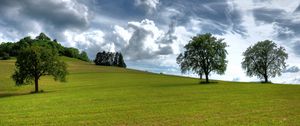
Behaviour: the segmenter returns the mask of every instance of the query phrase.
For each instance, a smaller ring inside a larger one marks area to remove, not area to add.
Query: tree
[[[88,57],[86,52],[84,51],[82,51],[79,55],[79,59],[85,61],[90,61]]]
[[[118,60],[118,67],[122,67],[125,68],[127,67],[126,63],[125,63],[123,58],[122,53],[119,53]]]
[[[79,56],[79,50],[75,48],[71,47],[67,48],[65,48],[64,55],[68,57],[74,58],[78,58]]]
[[[107,52],[103,51],[104,52],[98,52],[94,61],[94,62],[96,65],[109,66],[113,66],[122,67],[126,68],[126,65],[123,59],[123,57],[121,53],[117,52],[115,53],[111,52]]]
[[[10,57],[8,53],[4,52],[0,52],[0,60],[6,60],[10,59]]]
[[[17,60],[15,64],[16,68],[15,72],[12,76],[13,80],[15,81],[17,85],[30,84],[34,79],[35,89],[36,94],[38,91],[38,80],[39,80],[41,76],[47,75],[51,75],[55,78],[53,79],[56,80],[65,81],[66,73],[67,75],[66,65],[65,63],[59,60],[58,54],[56,50],[52,50],[47,48],[36,46],[32,46],[25,49],[23,49],[17,57]]]
[[[227,52],[225,48],[227,47],[227,43],[223,42],[224,39],[218,39],[211,34],[209,33],[205,33],[207,34],[198,35],[192,38],[192,39],[188,44],[184,46],[185,50],[184,53],[179,54],[177,58],[177,62],[180,66],[182,74],[188,71],[192,71],[199,75],[201,78],[202,74],[204,74],[206,78],[206,83],[209,83],[209,77],[208,77],[211,72],[214,72],[218,74],[224,74],[225,71],[227,66],[227,62],[226,58]]]
[[[260,41],[258,42],[253,46],[248,47],[246,51],[243,54],[244,58],[242,62],[242,68],[246,70],[246,74],[251,77],[253,76],[257,76],[261,79],[265,79],[264,80],[265,83],[269,81],[269,77],[275,77],[276,75],[280,76],[283,69],[285,69],[286,65],[285,61],[288,57],[288,55],[283,47],[277,47],[276,43],[273,42],[269,40],[264,40],[266,41]]]

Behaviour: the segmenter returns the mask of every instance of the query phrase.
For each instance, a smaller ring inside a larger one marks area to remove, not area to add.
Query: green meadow
[[[300,85],[245,83],[218,81],[208,84],[199,84],[199,79],[149,73],[135,70],[122,68],[97,66],[93,64],[69,58],[64,57],[62,58],[68,65],[69,74],[66,83],[56,82],[50,77],[43,77],[40,81],[40,89],[44,91],[43,93],[31,94],[30,92],[34,90],[34,85],[29,85],[17,87],[11,78],[14,68],[14,59],[10,60],[0,61],[0,125],[8,126],[25,125],[69,125],[73,126],[80,125],[144,125],[226,125],[264,125],[268,126],[273,125],[282,125],[295,126],[300,125]]]

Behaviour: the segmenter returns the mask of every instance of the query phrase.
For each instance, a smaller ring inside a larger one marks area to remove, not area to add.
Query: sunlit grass
[[[44,77],[40,80],[41,88],[45,93],[33,94],[28,93],[34,89],[33,85],[16,87],[10,77],[14,68],[14,60],[0,61],[0,125],[108,125],[300,125],[300,86],[296,85],[265,84],[255,83],[220,82],[209,84],[199,84],[199,79],[154,74],[114,67],[108,67],[96,66],[90,63],[80,61],[64,57],[63,59],[68,63],[70,75],[69,73],[67,83],[55,82],[51,77]]]

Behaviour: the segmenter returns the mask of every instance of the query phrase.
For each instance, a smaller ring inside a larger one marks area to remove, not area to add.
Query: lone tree
[[[264,79],[265,84],[269,81],[269,77],[275,77],[276,75],[280,76],[283,69],[285,69],[286,65],[285,61],[288,57],[288,55],[283,47],[277,47],[276,43],[273,42],[269,40],[264,40],[266,41],[260,41],[258,42],[253,46],[248,47],[246,51],[243,54],[244,58],[242,62],[242,68],[246,70],[246,74],[251,77],[253,76],[257,76],[261,79]]]
[[[202,74],[204,74],[206,78],[206,83],[209,83],[209,77],[208,77],[211,72],[214,72],[218,74],[224,74],[225,71],[227,66],[227,62],[226,58],[227,52],[225,48],[227,47],[227,43],[223,42],[224,39],[218,39],[211,34],[209,33],[205,33],[207,34],[198,35],[192,38],[192,39],[188,44],[184,46],[185,50],[184,53],[179,54],[177,58],[177,62],[180,66],[182,74],[183,73],[185,73],[190,70],[196,73],[202,78]]]
[[[65,81],[66,73],[67,75],[66,65],[65,63],[59,60],[58,53],[56,50],[54,50],[42,47],[36,46],[32,46],[20,51],[19,55],[17,56],[17,60],[15,64],[16,68],[15,72],[12,76],[13,80],[15,81],[17,86],[18,85],[29,84],[34,80],[35,88],[35,93],[37,93],[39,89],[38,88],[38,80],[39,80],[41,76],[47,75],[51,75],[55,78],[53,79],[56,80]]]

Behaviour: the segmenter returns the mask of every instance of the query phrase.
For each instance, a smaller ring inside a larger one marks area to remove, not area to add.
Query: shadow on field
[[[176,87],[189,86],[195,86],[200,84],[194,83],[187,83],[181,84],[183,83],[179,84],[171,84],[157,85],[153,85],[153,87]]]
[[[41,94],[53,92],[55,91],[44,91],[42,92],[37,93],[29,92],[15,93],[11,92],[13,93],[5,93],[7,92],[4,93],[0,92],[0,98],[10,97],[19,96],[30,95]]]
[[[218,84],[218,82],[214,82],[206,83],[196,82],[198,83],[181,83],[173,84],[175,83],[170,84],[156,85],[151,85],[154,87],[184,87],[191,86],[195,86],[208,85],[206,86]]]
[[[218,84],[218,81],[211,81],[208,83],[204,82],[206,81],[202,81],[197,84],[204,85],[211,85]]]

